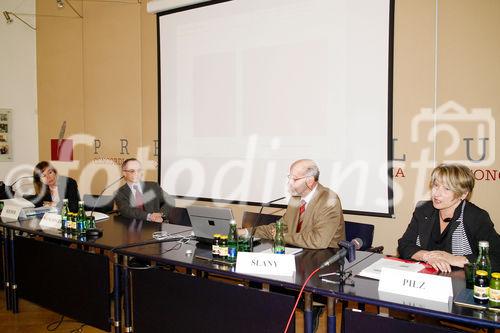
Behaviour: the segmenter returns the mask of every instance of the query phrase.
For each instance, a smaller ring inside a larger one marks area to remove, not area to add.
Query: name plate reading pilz
[[[236,267],[236,272],[244,274],[261,275],[286,276],[292,276],[296,270],[295,263],[295,256],[293,255],[265,253],[238,252]]]
[[[449,298],[453,297],[453,293],[451,277],[440,276],[400,270],[389,268],[382,268],[378,290],[380,291],[403,295],[437,301],[440,302],[449,302]]]

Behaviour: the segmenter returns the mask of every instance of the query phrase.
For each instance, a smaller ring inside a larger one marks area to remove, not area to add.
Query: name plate
[[[293,255],[266,253],[238,252],[236,266],[236,272],[244,274],[280,276],[292,276],[296,270],[295,263],[295,256]]]
[[[41,220],[39,224],[40,227],[53,228],[57,228],[57,229],[61,228],[61,215],[60,215],[56,213],[52,213],[46,212],[48,213],[45,213]]]
[[[0,217],[4,219],[15,221],[17,221],[21,212],[22,208],[21,206],[9,205],[8,204],[3,207]]]
[[[453,293],[451,277],[440,276],[400,270],[389,268],[382,268],[378,291],[386,292],[431,300],[439,302],[444,302],[448,303],[449,297],[453,297]]]

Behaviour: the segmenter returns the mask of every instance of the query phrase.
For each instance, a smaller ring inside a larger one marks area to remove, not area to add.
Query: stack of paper
[[[426,266],[418,262],[411,262],[406,260],[402,260],[397,258],[382,258],[377,261],[371,265],[362,270],[358,275],[359,276],[367,277],[373,279],[380,280],[380,277],[382,268],[390,268],[412,272],[418,272],[424,270]]]

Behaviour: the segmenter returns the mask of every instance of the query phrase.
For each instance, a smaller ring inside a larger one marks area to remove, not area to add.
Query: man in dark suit
[[[119,188],[115,196],[115,202],[121,215],[130,218],[155,222],[162,222],[167,215],[170,208],[175,206],[175,199],[169,195],[155,182],[142,181],[142,167],[140,162],[134,158],[125,160],[122,164],[122,171],[126,184]]]

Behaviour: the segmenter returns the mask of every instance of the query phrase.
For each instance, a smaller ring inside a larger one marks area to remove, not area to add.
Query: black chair
[[[278,215],[264,214],[260,214],[260,218],[259,219],[259,214],[254,212],[245,211],[243,215],[242,222],[242,227],[245,228],[250,228],[262,225],[266,225],[275,222],[281,218],[282,217]]]
[[[359,250],[380,253],[382,253],[384,248],[383,246],[376,247],[372,247],[373,240],[374,234],[374,225],[370,224],[354,222],[346,221],[345,222],[346,241],[350,241],[355,238],[359,238],[363,241],[363,245]]]
[[[94,209],[95,211],[108,214],[113,212],[114,199],[114,195],[101,195],[101,196],[89,194],[85,194],[83,197],[84,205],[86,211],[90,211]]]

